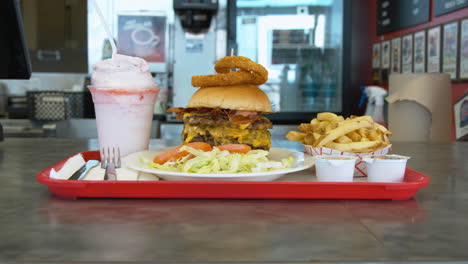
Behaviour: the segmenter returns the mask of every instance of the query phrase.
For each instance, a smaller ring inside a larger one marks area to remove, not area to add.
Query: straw
[[[105,19],[97,3],[97,0],[93,0],[92,2],[93,2],[101,21],[108,36],[112,49],[112,58],[117,53],[117,49],[116,44],[113,37],[109,27],[105,20]]]

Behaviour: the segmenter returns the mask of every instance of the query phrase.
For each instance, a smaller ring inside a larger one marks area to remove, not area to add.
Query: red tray
[[[262,182],[236,181],[117,181],[71,181],[50,179],[49,175],[52,168],[59,170],[68,158],[60,162],[45,169],[37,174],[37,179],[39,183],[47,185],[50,191],[58,196],[74,198],[84,197],[101,198],[213,198],[236,199],[406,199],[412,197],[419,189],[428,185],[430,180],[428,176],[414,170],[407,168],[405,174],[404,183],[381,183],[359,182],[340,183],[307,181],[295,182],[282,181]],[[80,152],[85,160],[100,159],[99,151]]]

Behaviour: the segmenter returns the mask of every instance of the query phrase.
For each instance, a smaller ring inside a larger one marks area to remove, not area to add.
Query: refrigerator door
[[[0,79],[29,79],[31,75],[31,64],[27,48],[24,31],[22,18],[19,1],[12,0],[0,1],[0,56],[1,60],[0,67]]]
[[[285,114],[289,113],[290,118],[294,118],[295,114],[327,111],[340,113],[343,109],[342,105],[343,25],[343,0],[280,1],[242,0],[238,0],[236,11],[236,33],[237,55],[247,56],[265,66],[269,73],[268,82],[260,87],[269,95],[274,111]]]

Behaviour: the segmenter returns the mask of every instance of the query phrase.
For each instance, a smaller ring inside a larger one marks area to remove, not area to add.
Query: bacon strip
[[[214,109],[210,108],[203,107],[197,108],[190,108],[176,107],[172,107],[168,109],[167,108],[166,112],[185,113],[191,113],[195,112],[202,113],[207,113],[212,111]]]
[[[234,116],[229,116],[229,119],[231,123],[236,124],[246,124],[255,121],[257,118],[257,116],[253,117],[254,116],[248,116],[236,115],[232,115]]]
[[[244,124],[252,122],[258,119],[259,115],[259,113],[254,111],[245,111],[235,110],[231,110],[230,112],[229,110],[228,116],[231,123],[236,124]]]
[[[172,107],[168,109],[167,108],[166,112],[173,113],[180,113],[184,111],[184,108],[180,107]]]

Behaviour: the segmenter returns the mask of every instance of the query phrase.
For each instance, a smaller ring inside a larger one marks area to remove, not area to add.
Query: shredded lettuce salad
[[[193,155],[186,156],[174,162],[166,162],[165,164],[161,165],[150,160],[145,157],[141,156],[140,160],[146,167],[161,170],[173,172],[196,173],[202,173],[206,174],[211,173],[220,173],[224,174],[233,173],[251,173],[264,172],[282,169],[290,168],[295,159],[291,156],[280,161],[273,161],[268,159],[269,152],[264,150],[252,150],[245,154],[235,153],[231,153],[227,151],[222,151],[215,147],[210,151],[205,151],[192,148],[184,145],[179,151],[186,151]]]

